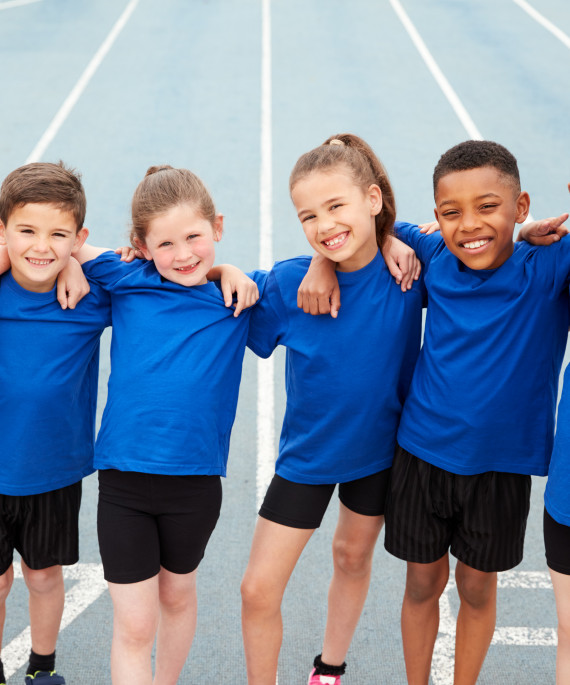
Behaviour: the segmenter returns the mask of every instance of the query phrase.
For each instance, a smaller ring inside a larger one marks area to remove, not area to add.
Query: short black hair
[[[492,141],[482,140],[469,140],[458,144],[451,148],[441,156],[434,170],[433,177],[433,183],[434,195],[437,191],[437,187],[441,178],[450,173],[485,167],[490,167],[494,168],[512,183],[517,192],[520,192],[520,177],[516,158],[504,146]]]

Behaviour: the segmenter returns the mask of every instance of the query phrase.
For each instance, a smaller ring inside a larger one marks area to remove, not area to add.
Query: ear
[[[515,222],[521,224],[525,221],[529,213],[530,207],[530,198],[528,192],[523,191],[519,195],[516,201],[516,215]]]
[[[89,234],[88,228],[84,227],[77,232],[72,250],[72,255],[78,252],[79,250],[84,244]]]
[[[137,238],[134,238],[135,248],[139,250],[147,261],[152,261],[153,259],[148,248],[147,249],[147,245]]]
[[[436,220],[439,224],[439,214],[437,208],[434,208],[434,215],[436,219]]]
[[[382,192],[379,186],[375,184],[371,184],[368,189],[368,197],[370,201],[371,205],[371,216],[375,216],[381,213],[383,203]]]
[[[214,241],[218,242],[221,240],[223,232],[223,226],[224,216],[221,214],[217,214],[212,225],[214,237]]]
[[[6,229],[4,224],[1,220],[0,223],[0,245],[5,245],[7,244],[6,240],[5,231]]]

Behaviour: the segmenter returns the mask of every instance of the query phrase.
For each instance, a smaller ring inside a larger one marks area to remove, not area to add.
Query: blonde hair
[[[299,158],[291,173],[289,182],[290,192],[299,181],[315,171],[332,172],[344,166],[349,172],[355,184],[365,190],[372,184],[378,185],[382,193],[382,210],[375,218],[377,243],[380,248],[383,244],[386,236],[392,233],[396,216],[395,197],[386,170],[376,155],[367,143],[359,137],[352,134],[339,134],[330,137],[320,146],[306,153]]]
[[[181,204],[190,204],[202,217],[213,225],[216,215],[215,205],[207,189],[201,180],[192,172],[183,168],[176,169],[169,165],[150,166],[143,179],[139,184],[134,193],[131,206],[132,224],[130,235],[131,242],[136,248],[140,244],[146,244],[146,236],[150,221],[166,212],[172,208]]]

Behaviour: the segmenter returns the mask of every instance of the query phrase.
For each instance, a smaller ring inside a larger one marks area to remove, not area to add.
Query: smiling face
[[[149,223],[144,245],[140,247],[146,259],[154,261],[157,270],[165,279],[185,286],[204,285],[207,281],[207,274],[213,265],[215,257],[215,243],[221,239],[224,218],[220,215],[216,216],[213,225],[201,216],[191,204],[181,204],[173,207],[166,212],[152,219]]]
[[[88,233],[86,228],[77,231],[76,220],[72,212],[60,209],[55,205],[44,203],[30,203],[14,208],[5,225],[0,221],[0,244],[6,245],[11,264],[11,273],[18,284],[25,289],[34,292],[48,292],[53,288],[60,272],[68,263],[73,250],[78,249],[84,242]]]
[[[441,177],[438,183],[435,196],[436,206],[435,214],[440,226],[442,236],[449,250],[467,266],[475,270],[499,268],[513,253],[513,234],[515,223],[522,223],[529,213],[530,199],[526,192],[517,193],[509,178],[493,167],[488,166],[468,170],[452,172]]]
[[[316,251],[338,264],[338,269],[342,271],[354,271],[362,268],[373,260],[378,250],[375,222],[375,217],[382,209],[382,195],[378,186],[374,184],[364,191],[354,183],[349,171],[340,168],[331,172],[315,171],[297,181],[291,191],[291,196],[308,241]]]

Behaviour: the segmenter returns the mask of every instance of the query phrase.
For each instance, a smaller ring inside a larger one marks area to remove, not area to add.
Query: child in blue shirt
[[[223,220],[202,182],[191,171],[164,166],[150,168],[135,192],[132,203],[132,241],[148,261],[122,262],[117,254],[85,245],[78,255],[87,276],[110,293],[113,313],[112,365],[107,401],[96,445],[94,464],[99,471],[98,535],[103,566],[114,607],[114,624],[111,664],[113,684],[152,684],[151,652],[156,638],[155,683],[175,685],[192,643],[196,621],[196,572],[219,515],[221,503],[221,476],[225,476],[230,434],[235,412],[251,309],[237,317],[227,306],[218,283],[207,281],[215,259],[215,244],[222,236]],[[248,279],[248,292],[239,307],[255,303],[258,287]],[[260,272],[252,275],[262,290],[266,275]]]
[[[57,301],[56,280],[69,265],[71,256],[84,242],[88,232],[83,226],[86,208],[85,194],[78,174],[60,164],[35,163],[18,168],[6,177],[0,190],[0,264],[11,270],[0,276],[0,338],[3,344],[0,359],[0,552],[0,637],[3,629],[5,604],[14,576],[12,561],[14,548],[20,553],[23,577],[28,588],[32,647],[25,680],[28,685],[64,685],[64,678],[55,671],[55,649],[64,603],[62,566],[78,562],[78,524],[82,477],[92,473],[100,334],[110,323],[110,303],[107,294],[95,284],[76,307],[62,309]],[[0,661],[0,683],[5,683],[3,668]]]
[[[355,135],[334,136],[299,159],[290,177],[290,193],[309,244],[318,254],[335,262],[344,304],[338,318],[308,316],[297,305],[297,290],[309,267],[310,257],[300,257],[277,263],[270,272],[262,298],[251,314],[248,344],[259,356],[268,357],[279,344],[287,348],[286,377],[287,403],[275,472],[259,514],[249,561],[242,584],[242,619],[249,685],[274,685],[282,636],[281,603],[288,580],[305,545],[320,524],[337,482],[339,486],[340,512],[333,543],[334,572],[330,587],[327,622],[322,653],[316,657],[309,679],[310,685],[329,683],[339,685],[345,668],[345,658],[363,606],[369,585],[374,545],[384,522],[384,507],[399,420],[420,344],[423,285],[419,281],[405,294],[394,281],[379,251],[393,227],[395,211],[393,194],[386,172],[370,147]]]

